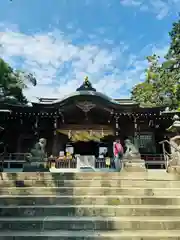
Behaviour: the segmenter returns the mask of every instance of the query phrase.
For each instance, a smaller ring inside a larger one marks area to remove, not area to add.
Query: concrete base
[[[49,169],[43,165],[38,163],[28,163],[24,164],[23,168],[23,172],[49,172]]]
[[[180,166],[177,166],[173,165],[175,166],[172,165],[168,167],[167,170],[168,173],[180,175]]]
[[[147,170],[145,166],[145,164],[144,160],[140,159],[126,160],[127,159],[123,160],[124,166],[123,170],[130,172],[146,172]]]

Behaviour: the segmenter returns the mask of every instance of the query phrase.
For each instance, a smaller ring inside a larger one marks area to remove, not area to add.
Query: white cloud
[[[157,0],[155,1],[151,1],[151,5],[153,10],[156,15],[157,19],[161,20],[162,19],[168,15],[170,13],[172,5],[167,2],[165,2],[161,0]]]
[[[141,1],[137,0],[121,0],[121,4],[125,6],[138,6],[142,4]]]
[[[103,77],[103,73],[114,69],[114,63],[116,60],[117,56],[116,52],[111,52],[107,49],[100,48],[96,46],[90,45],[78,46],[73,44],[64,36],[62,32],[55,31],[50,33],[35,34],[34,36],[27,35],[20,32],[16,29],[15,31],[5,27],[6,26],[1,26],[2,30],[1,35],[1,55],[14,67],[19,67],[31,72],[34,73],[39,83],[38,87],[29,89],[26,93],[31,98],[34,96],[49,96],[54,94],[57,96],[69,93],[75,90],[82,82],[84,77],[88,75],[92,82],[100,81]],[[109,79],[114,77],[112,73]],[[119,88],[121,84],[119,81]],[[107,92],[109,92],[107,88]]]
[[[180,1],[178,0],[121,0],[120,2],[123,6],[128,7],[136,7],[139,9],[137,10],[148,12],[155,14],[156,18],[159,20],[161,20],[168,15],[172,14],[174,15],[180,11]]]
[[[60,98],[75,91],[78,86],[82,83],[84,77],[88,75],[91,82],[97,90],[116,98],[118,92],[124,92],[127,88],[127,92],[135,83],[139,82],[146,64],[143,56],[150,55],[153,48],[152,46],[142,49],[142,52],[137,56],[127,53],[128,47],[126,44],[122,43],[119,49],[108,50],[110,49],[89,44],[83,45],[74,45],[63,32],[57,31],[46,33],[38,33],[32,36],[24,34],[15,27],[11,28],[1,24],[0,27],[1,32],[0,37],[1,47],[0,49],[2,57],[15,68],[19,68],[34,73],[38,81],[38,86],[29,88],[25,93],[29,99],[33,100],[37,97],[56,97]],[[161,49],[159,51],[164,52]]]

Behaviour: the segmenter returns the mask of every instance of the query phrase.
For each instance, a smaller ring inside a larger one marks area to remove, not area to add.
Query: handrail
[[[166,141],[167,141],[169,145],[171,145],[169,144],[171,143],[166,140],[162,140],[164,141],[159,142],[159,144],[162,144],[164,159],[165,161],[166,171],[168,171],[169,161],[169,154],[167,154],[167,151],[165,149],[164,144]]]
[[[174,146],[167,140],[162,140],[164,141],[159,142],[159,144],[164,144],[166,142],[175,149],[179,152],[180,152],[180,149],[179,149]]]
[[[170,158],[171,156],[171,154],[169,153],[165,150],[166,156],[167,154]]]
[[[171,153],[170,155],[165,149],[164,147],[163,149],[164,153],[164,157],[166,164],[166,170],[168,170],[169,165],[169,161],[171,157]]]
[[[162,140],[164,141],[159,142],[159,144],[162,144],[163,148],[164,160],[165,158],[166,164],[166,170],[168,171],[169,164],[169,160],[172,156],[172,154],[170,154],[165,150],[164,143],[167,143],[172,147],[178,152],[180,153],[180,149],[179,149],[173,145],[167,140]]]

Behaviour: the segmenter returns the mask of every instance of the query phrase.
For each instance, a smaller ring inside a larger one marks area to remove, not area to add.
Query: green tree
[[[159,57],[155,54],[151,56],[147,57],[148,63],[148,67],[145,71],[146,77],[144,82],[136,85],[132,90],[132,99],[144,106],[168,106],[172,108],[176,108],[180,107],[180,20],[173,24],[171,32],[169,33],[170,37],[170,46],[167,54],[166,54],[164,62],[162,63],[159,62]]]
[[[164,67],[167,68],[170,73],[173,77],[174,82],[174,86],[173,90],[174,94],[176,97],[176,104],[180,111],[180,18],[177,22],[173,23],[173,26],[171,32],[169,33],[171,40],[170,46],[167,55],[164,57],[166,58],[166,62],[164,63]]]
[[[18,102],[23,104],[27,103],[27,99],[26,98],[23,94],[23,91],[26,87],[27,89],[27,84],[30,83],[34,86],[37,84],[36,79],[31,73],[26,73],[22,71],[16,70],[15,70],[7,63],[2,59],[0,57],[0,91],[1,101],[13,101]]]

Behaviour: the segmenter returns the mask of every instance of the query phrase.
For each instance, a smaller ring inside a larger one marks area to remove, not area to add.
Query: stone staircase
[[[3,180],[0,180],[0,240],[47,240],[55,239],[64,240],[86,239],[125,240],[165,240],[169,239],[174,240],[180,239],[180,175],[169,174],[162,170],[150,170],[146,172],[128,172],[124,171],[120,173],[67,173],[63,174],[41,173],[40,174],[32,173],[3,174]]]

